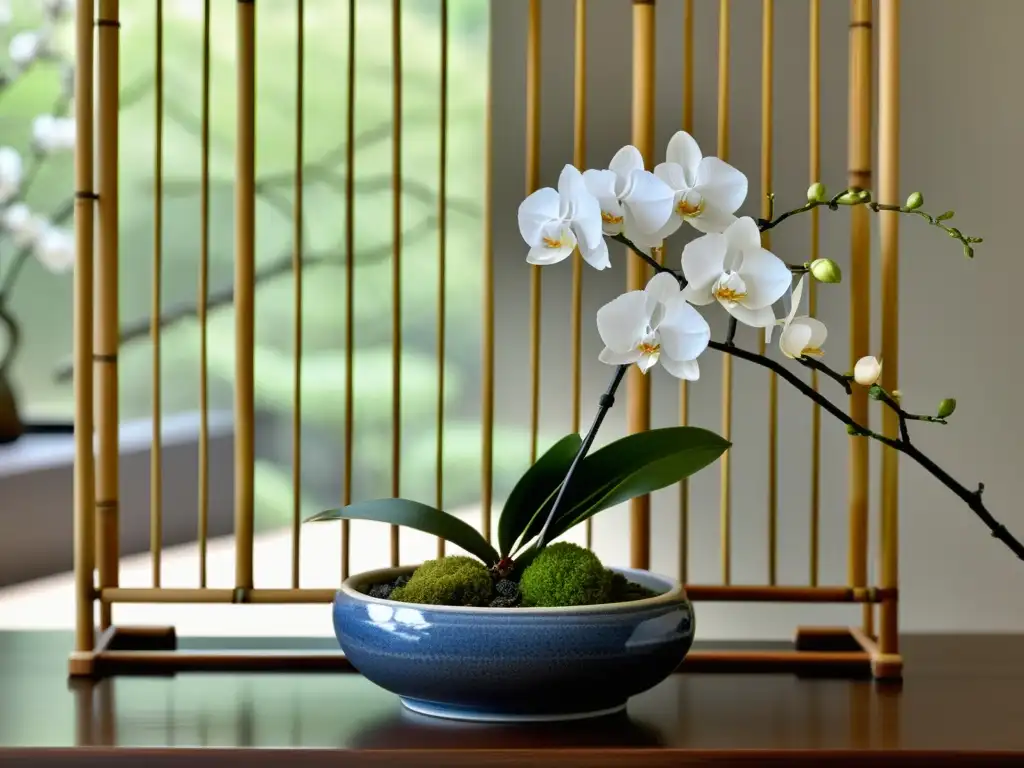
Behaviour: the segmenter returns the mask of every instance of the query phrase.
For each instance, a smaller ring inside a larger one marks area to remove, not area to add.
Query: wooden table
[[[626,716],[574,724],[508,727],[458,724],[427,719],[403,711],[396,698],[355,674],[184,674],[174,677],[125,677],[83,684],[69,682],[64,673],[71,637],[64,633],[0,632],[0,765],[187,766],[217,765],[448,766],[580,766],[775,765],[1024,766],[1024,638],[1017,636],[906,637],[905,641],[906,677],[901,687],[879,687],[869,682],[797,678],[789,675],[679,674],[632,702]]]

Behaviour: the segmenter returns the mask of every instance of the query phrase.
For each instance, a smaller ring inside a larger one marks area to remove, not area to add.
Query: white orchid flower
[[[610,267],[607,245],[602,234],[601,208],[597,200],[587,189],[581,173],[573,165],[566,165],[560,174],[557,191],[549,187],[539,189],[527,197],[519,206],[518,221],[521,235],[530,247],[526,262],[538,265],[555,264],[569,257],[578,244],[582,258],[599,270]]]
[[[20,189],[23,173],[23,164],[20,154],[13,147],[0,147],[0,203],[4,203],[17,195]]]
[[[794,359],[806,356],[823,356],[823,346],[827,336],[827,327],[819,320],[809,316],[795,316],[801,300],[806,277],[802,277],[793,292],[791,309],[786,318],[781,321],[782,331],[779,341],[780,350],[786,357]],[[770,341],[770,327],[768,340]]]
[[[73,150],[75,145],[76,124],[73,118],[48,115],[41,115],[34,119],[32,126],[33,140],[38,149],[47,153],[52,152]]]
[[[705,305],[717,300],[734,318],[749,326],[769,328],[776,324],[772,306],[790,287],[792,278],[788,267],[775,255],[761,247],[760,232],[751,217],[744,217],[737,220],[722,233],[710,233],[693,240],[684,247],[682,258],[682,271],[688,283],[682,294],[694,305]]]
[[[881,362],[873,356],[866,356],[859,359],[855,364],[853,376],[857,384],[868,387],[874,385],[880,378],[882,366]]]
[[[66,272],[74,266],[75,256],[75,245],[73,236],[68,231],[50,226],[42,232],[35,245],[34,252],[35,256],[46,269],[55,273],[61,273]]]
[[[35,60],[43,52],[44,42],[42,38],[37,32],[29,31],[20,31],[10,41],[8,48],[8,55],[12,62],[20,68],[24,68]]]
[[[614,155],[607,170],[589,169],[582,174],[588,190],[599,201],[604,234],[611,236],[623,234],[633,242],[643,235],[649,235],[664,227],[672,215],[675,194],[671,188],[652,173],[644,169],[644,161],[638,149],[631,145],[622,148]]]
[[[34,215],[25,203],[16,203],[5,208],[0,216],[0,227],[9,234],[14,245],[18,248],[34,244],[46,228],[47,224],[42,218]]]
[[[686,301],[675,277],[661,272],[650,280],[644,290],[626,292],[602,307],[597,314],[597,324],[600,337],[606,346],[599,356],[600,361],[612,365],[636,364],[645,373],[658,362],[672,375],[678,378],[695,381],[699,379],[699,368],[696,358],[707,348],[710,338],[710,329],[704,318]]]
[[[674,191],[673,212],[668,222],[656,235],[659,242],[679,229],[685,220],[700,232],[723,232],[736,220],[734,214],[742,204],[747,194],[748,184],[746,175],[717,157],[704,157],[696,141],[687,132],[679,131],[670,140],[666,153],[666,161],[655,167],[654,173]]]

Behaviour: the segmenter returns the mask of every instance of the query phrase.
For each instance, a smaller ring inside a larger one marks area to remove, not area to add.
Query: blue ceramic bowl
[[[415,566],[371,571],[348,578],[337,595],[333,607],[334,628],[341,647],[356,669],[372,682],[398,695],[407,708],[425,714],[454,719],[509,722],[577,719],[610,714],[624,709],[628,698],[660,683],[681,663],[692,643],[695,628],[693,610],[680,583],[640,570],[616,569],[629,579],[659,593],[656,597],[618,604],[560,608],[476,608],[422,605],[371,598],[364,593],[374,584],[390,581],[402,574],[412,574]]]

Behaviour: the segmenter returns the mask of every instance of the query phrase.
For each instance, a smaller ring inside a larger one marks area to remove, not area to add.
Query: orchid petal
[[[518,222],[521,235],[526,243],[532,247],[540,244],[544,226],[559,219],[559,195],[552,187],[539,189],[530,195],[520,204],[518,212]]]
[[[658,362],[660,355],[656,351],[651,353],[643,353],[637,363],[638,366],[644,374]]]
[[[631,145],[627,145],[616,152],[609,164],[608,168],[620,179],[624,182],[630,176],[633,171],[644,169],[644,162],[641,154],[637,148]]]
[[[817,319],[812,317],[801,318],[802,323],[811,328],[811,335],[807,346],[812,349],[823,349],[828,333],[827,328],[824,323]]]
[[[728,244],[725,235],[713,233],[704,235],[686,244],[682,256],[682,270],[690,288],[699,293],[710,291],[711,287],[722,275]]]
[[[597,326],[600,337],[605,346],[616,352],[625,353],[634,349],[643,338],[650,318],[647,309],[647,293],[638,290],[628,292],[619,296],[600,308],[597,313]]]
[[[581,257],[589,264],[596,269],[601,270],[607,269],[611,267],[607,243],[603,238],[599,240],[597,247],[593,248],[585,248],[583,243],[580,244],[580,249]]]
[[[683,167],[677,163],[667,162],[658,164],[655,168],[653,172],[655,176],[663,181],[675,192],[683,192],[688,191],[689,187],[686,181],[686,176]]]
[[[743,252],[737,271],[745,285],[746,295],[741,303],[753,310],[772,305],[788,290],[792,283],[792,277],[788,267],[777,256],[766,250],[759,248]]]
[[[648,282],[644,289],[649,298],[652,298],[659,302],[666,303],[670,300],[680,295],[680,290],[678,281],[674,276],[666,272],[661,272],[652,277]]]
[[[733,224],[737,221],[737,218],[731,214],[726,213],[711,206],[706,206],[700,214],[687,219],[686,220],[693,228],[703,233],[723,233]]]
[[[762,248],[761,236],[756,224],[751,217],[742,217],[733,222],[724,233],[730,249],[742,252]]]
[[[776,320],[774,315],[770,306],[763,307],[758,309],[752,309],[741,304],[730,302],[731,306],[723,304],[728,312],[740,322],[748,326],[760,328],[767,328],[773,326]]]
[[[693,186],[700,192],[709,207],[713,207],[725,213],[732,214],[740,208],[746,197],[748,190],[748,181],[746,176],[736,168],[716,157],[706,157],[701,160],[696,172],[696,182]]]
[[[711,334],[709,325],[700,313],[686,302],[682,294],[678,294],[665,304],[665,313],[657,329],[662,351],[667,356],[677,361],[694,360],[707,348]]]
[[[571,228],[556,222],[554,227],[550,224],[542,229],[538,244],[531,248],[526,259],[528,263],[543,266],[554,264],[562,261],[572,254],[578,243],[577,239]],[[554,247],[549,243],[555,243]]]
[[[666,152],[666,161],[680,166],[683,172],[687,188],[693,187],[697,182],[698,169],[703,159],[699,146],[693,137],[684,131],[678,131],[669,141]]]
[[[810,326],[804,324],[798,320],[785,328],[780,336],[779,345],[781,351],[785,356],[793,359],[801,357],[804,351],[810,344],[812,333]]]
[[[608,203],[614,201],[617,205],[616,184],[616,174],[610,170],[603,170],[589,169],[583,173],[584,184],[588,192],[597,199],[604,210]]]
[[[615,352],[606,346],[599,355],[599,361],[606,364],[615,365],[635,364],[639,360],[643,353],[638,349],[633,349],[626,352]]]
[[[636,170],[631,173],[626,193],[621,200],[629,207],[638,229],[643,232],[654,232],[662,228],[672,216],[675,199],[675,193],[667,184],[652,173],[642,170]]]
[[[660,362],[665,371],[677,378],[692,381],[698,381],[700,375],[699,366],[697,360],[675,360],[663,352],[660,358]]]

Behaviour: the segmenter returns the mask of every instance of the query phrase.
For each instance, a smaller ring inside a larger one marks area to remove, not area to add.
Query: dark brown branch
[[[291,273],[293,266],[293,254],[291,248],[271,262],[257,269],[254,278],[254,285]],[[146,316],[123,326],[119,334],[119,346],[150,335],[152,326],[152,318]],[[158,327],[164,329],[188,318],[196,316],[198,309],[197,303],[189,302],[170,308],[160,316]],[[385,243],[356,255],[356,262],[362,264],[384,261],[391,257],[393,250],[392,243]],[[234,302],[234,285],[227,285],[209,294],[206,305],[208,312]],[[302,261],[304,267],[327,263],[343,265],[344,260],[336,249],[328,252],[305,254]],[[402,234],[403,241],[421,237],[436,225],[435,217],[428,217]],[[60,383],[69,382],[73,375],[73,364],[65,361],[54,372],[54,380]]]

